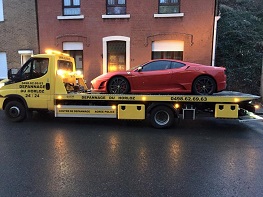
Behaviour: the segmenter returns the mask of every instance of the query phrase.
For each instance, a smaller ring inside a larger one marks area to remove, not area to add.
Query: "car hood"
[[[126,76],[130,74],[132,72],[130,71],[118,71],[114,72],[110,72],[105,74],[103,74],[93,79],[92,82],[96,80],[106,80],[112,77],[112,76],[123,75],[121,76]]]

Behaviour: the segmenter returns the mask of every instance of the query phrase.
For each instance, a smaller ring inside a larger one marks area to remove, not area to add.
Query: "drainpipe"
[[[261,75],[261,84],[260,82],[261,86],[260,84],[260,90],[261,102],[263,102],[263,52],[262,55],[262,65],[260,66],[262,66],[261,70],[262,68]]]
[[[220,16],[215,16],[214,27],[214,31],[213,35],[214,33],[213,38],[213,47],[212,51],[213,49],[212,54],[212,66],[215,66],[215,52],[216,48],[217,34],[217,27],[218,21],[220,18]]]

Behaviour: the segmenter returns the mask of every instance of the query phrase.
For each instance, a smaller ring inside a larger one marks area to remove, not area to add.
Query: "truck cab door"
[[[13,80],[17,83],[18,87],[19,94],[26,100],[28,107],[28,108],[47,109],[48,105],[48,101],[51,99],[50,84],[50,72],[48,72],[49,66],[49,58],[32,58],[27,61],[14,77]]]

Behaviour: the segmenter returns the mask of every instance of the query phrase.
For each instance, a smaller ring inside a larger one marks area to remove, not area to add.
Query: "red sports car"
[[[180,61],[176,60],[161,59],[157,60],[153,60],[141,65],[126,71],[110,72],[99,76],[91,81],[91,92],[99,92],[115,94],[140,93],[190,93],[200,95],[210,95],[216,92],[224,90],[226,87],[226,81],[225,68],[221,67],[215,67]]]

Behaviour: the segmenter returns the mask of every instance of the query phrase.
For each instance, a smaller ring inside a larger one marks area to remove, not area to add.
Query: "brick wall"
[[[131,14],[129,19],[102,19],[102,15],[106,13],[106,0],[98,0],[94,1],[88,0],[81,0],[81,13],[86,18],[79,20],[58,20],[57,17],[62,15],[62,0],[38,0],[39,31],[40,47],[41,52],[48,48],[62,50],[63,45],[63,41],[82,41],[84,44],[83,56],[84,66],[84,71],[85,77],[88,81],[102,73],[102,53],[103,49],[102,42],[103,38],[109,36],[122,36],[129,37],[131,41],[130,63],[132,67],[147,61],[151,59],[152,45],[152,41],[159,40],[183,40],[185,43],[184,56],[184,60],[199,63],[211,65],[214,17],[215,0],[181,0],[181,11],[185,16],[177,18],[154,18],[154,14],[158,14],[158,0],[145,0],[141,1],[131,0],[127,0],[127,14]]]
[[[36,53],[39,53],[38,49],[37,26],[36,13],[35,8],[36,8],[35,4],[35,0],[3,0],[4,12],[4,21],[0,23],[0,52],[6,52],[7,56],[7,62],[9,68],[19,68],[21,63],[21,58],[19,54],[18,55],[18,50],[32,50]]]

